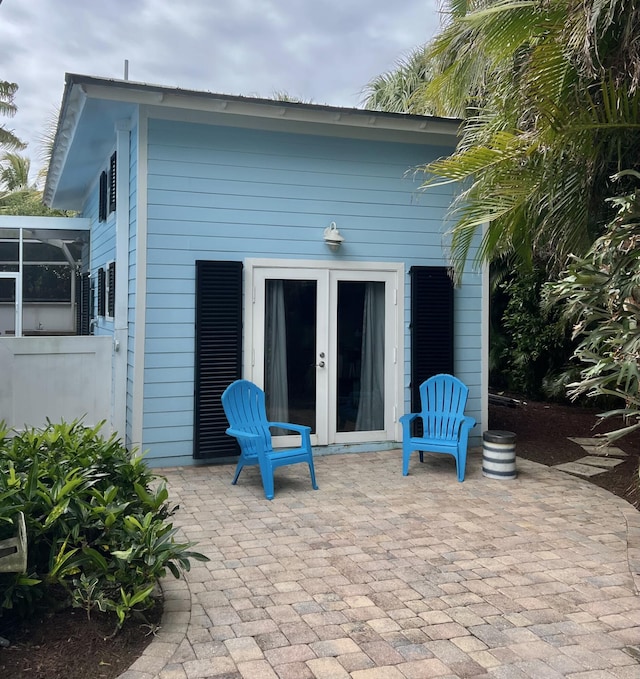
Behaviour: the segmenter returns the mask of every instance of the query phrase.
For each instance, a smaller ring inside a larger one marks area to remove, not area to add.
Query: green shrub
[[[140,455],[129,452],[115,436],[104,438],[100,432],[102,424],[89,428],[74,420],[13,433],[0,421],[0,531],[4,534],[13,528],[11,521],[18,511],[24,512],[27,530],[28,564],[27,574],[0,573],[0,609],[12,609],[20,615],[32,615],[39,603],[83,607],[89,616],[94,609],[116,612],[119,627],[134,610],[143,610],[153,604],[152,592],[157,579],[165,575],[168,569],[176,577],[190,568],[190,559],[208,560],[205,556],[190,550],[192,543],[177,542],[175,529],[169,520],[178,507],[169,505],[167,488],[161,478],[152,473]]]
[[[492,297],[491,353],[492,357],[490,379],[493,388],[510,390],[534,398],[564,398],[564,391],[552,388],[558,372],[565,368],[573,349],[565,322],[560,317],[559,310],[543,305],[543,290],[548,276],[545,269],[541,264],[529,272],[512,272],[497,287]]]

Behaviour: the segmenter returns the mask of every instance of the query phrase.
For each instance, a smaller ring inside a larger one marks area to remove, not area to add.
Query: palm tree
[[[521,265],[530,265],[535,254],[549,261],[559,270],[570,253],[584,254],[609,216],[603,197],[628,190],[628,185],[613,186],[610,177],[621,168],[637,169],[640,164],[640,4],[637,0],[549,0],[541,3],[528,0],[465,0],[453,6],[449,24],[425,51],[430,77],[412,94],[413,107],[433,110],[440,115],[454,112],[465,117],[462,139],[455,153],[421,168],[433,176],[425,186],[446,182],[459,182],[462,188],[453,207],[452,256],[459,275],[472,252],[475,235],[487,225],[474,260],[490,261],[497,256],[514,256]]]
[[[32,189],[36,189],[35,185],[29,185],[30,158],[14,153],[6,152],[0,159],[0,196],[2,196],[2,188],[7,193],[11,193],[23,190]]]
[[[612,214],[603,199],[613,193],[624,194],[630,186],[613,185],[610,177],[621,169],[638,169],[640,158],[640,0],[449,0],[445,28],[432,42],[414,51],[396,70],[373,79],[366,88],[365,106],[384,110],[452,116],[464,119],[462,140],[454,154],[420,168],[432,176],[425,186],[456,181],[462,189],[453,207],[452,258],[459,275],[471,255],[477,262],[508,258],[527,269],[535,259],[549,262],[551,272],[561,270],[569,253],[584,254]],[[479,249],[475,250],[476,235],[484,230]]]
[[[365,87],[363,105],[365,109],[401,113],[413,113],[426,114],[434,112],[432,106],[421,98],[419,102],[417,94],[421,92],[425,84],[431,78],[430,65],[427,56],[427,45],[414,49],[407,57],[400,59],[394,69],[378,76],[371,80]]]
[[[12,117],[16,112],[17,109],[14,103],[14,97],[18,88],[17,84],[4,81],[0,81],[0,115]],[[0,125],[0,148],[5,148],[11,150],[19,150],[25,148],[25,144],[18,139],[11,131]]]
[[[29,176],[31,162],[29,158],[15,153],[7,152],[0,159],[0,215],[47,216],[70,216],[71,213],[51,209],[45,206],[42,199],[42,193],[35,182],[30,181]]]

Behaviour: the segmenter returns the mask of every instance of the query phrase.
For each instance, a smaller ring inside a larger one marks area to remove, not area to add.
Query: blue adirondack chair
[[[403,429],[403,476],[408,474],[410,454],[414,451],[419,451],[420,462],[423,462],[423,452],[442,453],[455,457],[458,482],[464,482],[469,431],[476,423],[475,419],[464,415],[469,389],[456,377],[446,374],[438,374],[428,379],[419,386],[422,412],[403,415],[400,419]],[[412,435],[412,422],[419,418],[423,421],[423,435],[419,437]]]
[[[259,464],[265,495],[268,500],[272,500],[274,496],[274,470],[278,467],[304,462],[308,464],[313,488],[317,489],[310,437],[311,428],[307,426],[267,421],[264,391],[248,380],[237,380],[228,386],[222,395],[222,404],[230,426],[225,432],[238,440],[241,452],[232,483],[235,485],[244,466]],[[271,427],[296,432],[301,435],[301,444],[299,448],[274,451],[271,438]]]

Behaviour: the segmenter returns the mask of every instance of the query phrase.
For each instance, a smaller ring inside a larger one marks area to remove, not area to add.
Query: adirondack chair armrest
[[[462,420],[462,426],[464,426],[468,428],[469,429],[473,428],[477,423],[477,421],[473,418],[469,416],[464,416]]]
[[[231,428],[227,428],[226,433],[231,436],[237,438],[254,439],[258,439],[261,437],[257,434],[241,430]]]
[[[466,448],[467,443],[470,430],[476,425],[476,420],[473,418],[468,416],[464,416],[461,418],[459,432],[460,436],[460,440]]]
[[[310,434],[311,430],[310,426],[302,425],[298,425],[289,423],[277,422],[269,422],[268,425],[271,428],[277,428],[289,430],[294,431],[302,435]]]
[[[283,429],[295,432],[299,434],[301,438],[301,447],[311,448],[310,438],[311,428],[305,425],[298,425],[289,423],[275,422],[269,422],[267,426],[271,427]]]
[[[459,417],[457,427],[459,432],[468,432],[476,425],[476,421],[473,417],[463,415]]]
[[[410,425],[416,418],[421,417],[421,413],[411,413],[403,415],[402,415],[399,420],[403,425],[404,426],[405,424]]]

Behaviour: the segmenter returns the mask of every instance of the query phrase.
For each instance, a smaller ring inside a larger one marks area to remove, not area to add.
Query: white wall
[[[56,337],[27,337],[19,338],[1,337],[0,345],[0,420],[4,420],[8,426],[19,429],[26,426],[45,427],[47,417],[53,422],[63,420],[69,421],[82,418],[85,425],[94,425],[103,420],[107,420],[104,432],[111,433],[111,378],[112,340],[108,337],[80,336]]]

